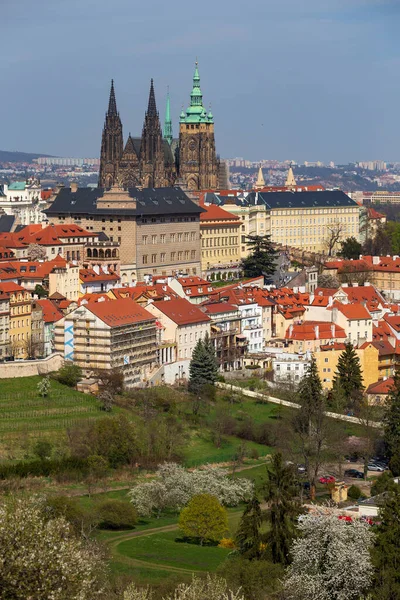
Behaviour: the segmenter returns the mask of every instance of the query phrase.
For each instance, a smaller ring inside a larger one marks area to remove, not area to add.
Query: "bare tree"
[[[344,224],[338,221],[325,225],[326,232],[324,242],[324,246],[326,249],[329,258],[333,255],[335,247],[341,239],[344,232]]]

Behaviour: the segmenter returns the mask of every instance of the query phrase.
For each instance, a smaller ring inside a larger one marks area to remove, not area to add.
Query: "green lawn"
[[[252,449],[257,450],[259,456],[265,456],[273,452],[270,447],[250,441],[242,440],[233,436],[223,436],[223,440],[220,448],[216,447],[212,440],[209,432],[202,430],[193,430],[186,448],[184,465],[190,467],[210,463],[215,463],[228,462],[232,461],[237,453],[239,447],[244,444],[248,455]]]

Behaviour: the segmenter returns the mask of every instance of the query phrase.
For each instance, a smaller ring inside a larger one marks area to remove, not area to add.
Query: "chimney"
[[[77,192],[78,188],[78,186],[77,182],[71,182],[70,185],[71,193],[73,193]]]
[[[331,324],[331,334],[332,338],[335,338],[335,324]]]
[[[319,339],[319,325],[317,325],[314,327],[315,335],[316,339]]]
[[[378,256],[374,256],[372,257],[373,259],[373,265],[379,265],[380,263],[380,257]]]
[[[358,287],[358,283],[355,283],[355,281],[352,285],[352,287]]]
[[[292,336],[293,332],[293,326],[292,323],[289,327],[288,337],[290,338]]]

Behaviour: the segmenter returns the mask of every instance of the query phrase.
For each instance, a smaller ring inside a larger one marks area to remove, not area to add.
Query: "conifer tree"
[[[384,419],[384,438],[387,447],[390,460],[390,467],[393,474],[398,476],[400,473],[400,374],[396,373],[394,380],[394,384],[388,396]]]
[[[281,454],[278,453],[273,456],[271,467],[267,469],[268,479],[265,488],[265,500],[269,506],[266,517],[270,527],[266,537],[267,547],[273,562],[285,565],[289,564],[290,560],[290,547],[296,535],[296,530],[295,523],[300,511],[299,503],[296,498],[297,494],[297,488],[296,481],[292,467],[289,465],[285,465]]]
[[[315,494],[315,487],[319,469],[322,463],[324,446],[327,434],[326,418],[325,413],[326,404],[316,363],[314,356],[306,373],[300,384],[298,394],[300,406],[299,410],[295,415],[293,421],[293,425],[295,433],[295,441],[297,441],[306,469],[310,485],[311,499]]]
[[[399,485],[395,485],[393,490],[388,493],[384,506],[380,512],[380,517],[381,523],[379,527],[372,555],[373,563],[375,567],[375,573],[373,587],[371,596],[375,600],[392,600],[400,598],[400,564],[399,551],[400,529],[400,489]]]
[[[245,277],[256,277],[264,275],[270,278],[275,272],[276,268],[276,261],[278,253],[273,246],[269,235],[260,236],[256,235],[247,236],[246,243],[249,249],[249,256],[242,260],[242,268]]]
[[[363,389],[364,389],[360,361],[351,343],[345,343],[345,349],[341,354],[338,361],[337,368],[333,382],[333,390],[340,388],[341,392],[345,397],[347,404],[347,408],[357,409],[360,401]]]
[[[255,495],[247,504],[240,521],[236,535],[236,541],[240,554],[245,558],[251,560],[260,558],[263,553],[262,539],[260,531],[262,522],[262,513],[259,501]]]
[[[195,394],[200,394],[206,385],[214,386],[218,373],[218,364],[213,345],[207,332],[204,340],[199,339],[193,351],[189,369],[189,391]]]

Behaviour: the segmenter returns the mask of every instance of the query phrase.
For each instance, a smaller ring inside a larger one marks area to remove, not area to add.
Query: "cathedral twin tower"
[[[204,109],[197,62],[196,61],[190,104],[185,113],[182,109],[180,117],[179,140],[173,139],[169,95],[167,101],[164,129],[162,132],[159,116],[156,105],[153,80],[151,80],[149,99],[141,138],[135,138],[129,135],[124,148],[123,139],[122,123],[117,109],[114,86],[112,81],[108,107],[102,137],[100,163],[99,186],[106,188],[116,185],[123,188],[138,187],[168,187],[178,183],[189,190],[216,189],[218,184],[218,162],[215,147],[213,114]]]

